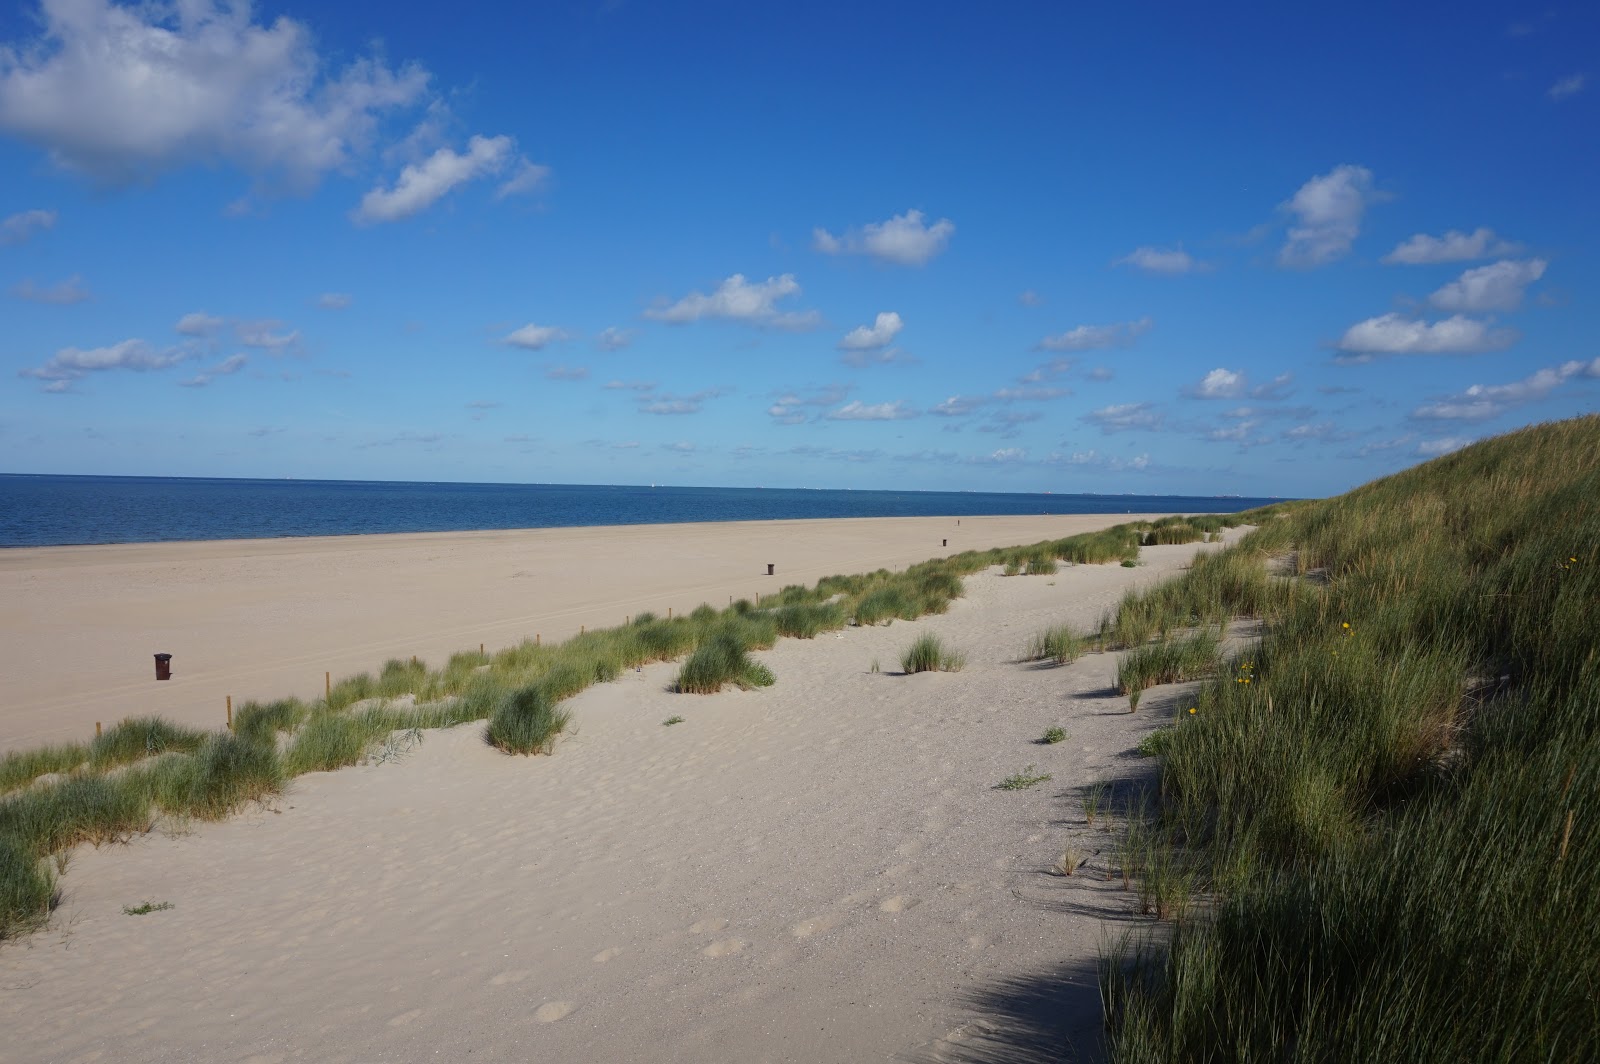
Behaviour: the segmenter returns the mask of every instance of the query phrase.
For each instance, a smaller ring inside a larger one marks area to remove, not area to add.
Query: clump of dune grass
[[[242,738],[255,742],[275,741],[277,734],[293,732],[307,717],[309,710],[300,700],[290,698],[263,704],[252,701],[247,702],[233,715],[233,732]]]
[[[280,793],[288,775],[274,743],[255,741],[231,733],[209,734],[198,750],[189,756],[161,758],[129,774],[122,785],[168,813],[205,820],[221,820],[248,803]]]
[[[1162,803],[1137,870],[1141,909],[1178,921],[1164,945],[1137,942],[1107,958],[1101,981],[1113,1061],[1285,1059],[1329,1061],[1590,1059],[1600,1045],[1594,990],[1600,980],[1600,665],[1600,506],[1600,419],[1590,416],[1503,435],[1333,498],[1239,516],[1258,529],[1158,590],[1143,619],[1224,612],[1262,619],[1267,629],[1245,675],[1231,667],[1201,688],[1194,713],[1171,733],[1161,764]],[[1207,906],[1184,911],[1198,891]]]
[[[776,681],[768,668],[749,659],[745,644],[733,632],[719,632],[701,643],[681,668],[674,685],[677,692],[703,694],[715,693],[730,685],[746,689],[770,686]]]
[[[1057,665],[1071,664],[1086,650],[1087,640],[1068,626],[1058,625],[1037,633],[1032,639],[1023,657],[1023,661],[1047,661]]]
[[[1004,790],[1017,790],[1028,789],[1040,783],[1049,781],[1053,778],[1051,773],[1038,773],[1031,763],[1025,770],[1008,776],[999,783],[995,785],[995,789]]]
[[[1037,742],[1042,745],[1053,745],[1063,741],[1069,736],[1065,729],[1059,726],[1050,726],[1045,731],[1041,737]]]
[[[1221,649],[1220,637],[1214,630],[1206,629],[1181,638],[1175,638],[1137,648],[1126,653],[1119,663],[1116,684],[1118,691],[1129,697],[1131,706],[1136,709],[1142,691],[1150,687],[1205,678],[1216,673]]]
[[[89,761],[89,749],[82,744],[61,744],[9,753],[0,758],[0,795],[30,784],[41,776],[71,772]]]
[[[31,931],[43,923],[47,918],[55,896],[55,882],[49,867],[32,848],[16,838],[0,835],[0,941]]]
[[[777,633],[781,636],[810,639],[823,632],[836,630],[845,626],[846,618],[843,608],[837,603],[798,603],[779,607],[774,613],[774,621]]]
[[[903,671],[908,674],[932,671],[953,672],[961,670],[965,664],[965,655],[944,646],[940,639],[932,633],[924,633],[915,640],[900,658]]]
[[[98,844],[124,840],[148,830],[152,822],[150,803],[137,789],[101,775],[74,776],[52,786],[19,792],[0,801],[0,836],[16,840],[40,857],[84,842]]]
[[[323,712],[313,714],[295,736],[284,755],[283,766],[288,775],[295,776],[314,771],[330,771],[359,763],[373,744],[392,729],[393,720],[375,712]]]
[[[496,710],[490,720],[485,733],[486,742],[508,753],[528,755],[550,753],[556,737],[570,725],[570,712],[556,704],[541,685],[534,684],[510,693]]]
[[[171,723],[159,717],[148,716],[125,719],[107,730],[93,741],[89,747],[90,763],[95,769],[103,769],[170,752],[187,752],[199,748],[207,733]]]
[[[859,625],[866,626],[891,623],[896,619],[912,619],[919,615],[915,601],[905,588],[897,585],[878,587],[868,593],[856,604],[855,619]]]

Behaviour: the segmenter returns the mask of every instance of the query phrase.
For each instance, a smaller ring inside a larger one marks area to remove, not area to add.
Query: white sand
[[[226,700],[321,696],[326,671],[335,679],[414,655],[438,666],[452,653],[485,645],[492,651],[533,635],[563,640],[583,626],[612,626],[639,612],[687,611],[706,601],[716,605],[829,575],[892,568],[961,550],[1013,545],[1108,527],[1132,516],[1089,516],[928,518],[719,523],[0,550],[0,750],[92,737],[94,724],[152,712],[185,724],[221,728]],[[155,682],[153,654],[173,653],[173,679]]]
[[[1201,547],[1146,548],[1144,567],[1074,566],[1053,577],[976,576],[948,615],[781,644],[760,655],[779,679],[769,690],[694,697],[666,692],[673,665],[651,667],[573,699],[577,730],[550,757],[510,758],[482,745],[480,725],[433,733],[402,761],[301,777],[274,807],[171,837],[160,834],[73,855],[51,929],[0,950],[0,1061],[563,1061],[1020,1061],[1060,1059],[1065,1038],[1092,1059],[1098,1050],[1099,1004],[1092,968],[1105,929],[1130,920],[1128,896],[1107,876],[1111,835],[1084,826],[1076,795],[1085,783],[1151,771],[1130,749],[1160,718],[1163,699],[1148,693],[1137,715],[1108,690],[1115,658],[1102,654],[1056,670],[1014,663],[1030,635],[1051,622],[1091,626],[1125,589],[1178,569]],[[926,629],[968,652],[967,669],[955,674],[897,676],[899,651]],[[1045,874],[1070,836],[1101,852],[1071,880]],[[998,791],[993,784],[1033,763],[1054,779],[1028,791]],[[1032,743],[1052,723],[1071,735],[1055,747]],[[123,906],[170,901],[173,909],[128,917]],[[815,579],[798,565],[777,579]]]

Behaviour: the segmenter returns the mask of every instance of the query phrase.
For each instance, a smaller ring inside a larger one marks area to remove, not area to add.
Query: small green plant
[[[1136,751],[1140,757],[1156,757],[1165,754],[1169,748],[1175,731],[1174,726],[1166,726],[1150,732],[1143,736],[1137,745]]]
[[[732,632],[719,632],[700,644],[679,672],[675,686],[680,693],[714,694],[729,684],[745,689],[771,686],[776,681],[769,668],[749,659],[745,644]]]
[[[1005,790],[1018,790],[1030,788],[1040,783],[1051,780],[1053,776],[1049,773],[1036,773],[1036,766],[1030,764],[1025,770],[1007,777],[996,785],[996,789]]]
[[[1068,737],[1068,733],[1064,729],[1059,726],[1051,726],[1045,730],[1038,743],[1044,745],[1051,745],[1059,743],[1063,741]]]
[[[174,904],[170,902],[154,903],[147,901],[138,906],[123,906],[123,913],[131,916],[142,915],[154,912],[174,909]]]
[[[670,726],[685,722],[685,718],[679,715],[674,715],[669,717],[662,722],[663,726]]]
[[[1135,559],[1123,559],[1120,563],[1122,567],[1131,568],[1137,567],[1138,563]]]
[[[956,672],[965,665],[965,657],[958,652],[945,648],[937,636],[931,633],[925,633],[919,637],[902,656],[901,662],[904,673],[911,674],[930,671]]]
[[[1087,862],[1090,855],[1083,850],[1075,843],[1069,843],[1064,849],[1061,855],[1051,867],[1052,873],[1065,877],[1070,877]]]
[[[1087,825],[1092,826],[1104,808],[1106,803],[1108,788],[1104,782],[1097,782],[1085,788],[1081,801],[1083,811]]]
[[[534,684],[519,689],[507,696],[491,717],[485,733],[486,742],[509,753],[529,755],[551,752],[556,737],[570,724],[570,713],[552,702],[541,685]]]
[[[1032,639],[1023,661],[1049,661],[1056,665],[1064,665],[1075,661],[1085,650],[1086,640],[1067,625],[1059,625],[1038,633]]]

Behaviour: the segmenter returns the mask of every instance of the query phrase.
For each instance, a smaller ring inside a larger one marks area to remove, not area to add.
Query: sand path
[[[1115,658],[1102,654],[1056,670],[1013,663],[1031,633],[1052,622],[1090,626],[1125,590],[1178,570],[1202,547],[1146,548],[1144,567],[1073,566],[1052,577],[975,576],[948,615],[781,644],[759,655],[779,677],[775,688],[702,697],[667,693],[673,666],[650,667],[573,699],[577,729],[550,758],[508,758],[482,745],[480,725],[433,733],[400,761],[301,777],[274,807],[181,834],[77,851],[62,882],[65,897],[49,930],[0,949],[0,1061],[324,1061],[328,1062],[497,1061],[1023,1061],[1059,1059],[1068,1042],[1092,1060],[1098,1052],[1099,1006],[1092,967],[1107,921],[1128,920],[1129,897],[1107,875],[1111,836],[1085,827],[1076,797],[1084,783],[1149,771],[1130,749],[1159,719],[1160,700],[1149,695],[1136,716],[1108,690]],[[897,676],[899,651],[926,629],[968,652],[968,667],[958,674]],[[1044,873],[1071,835],[1103,851],[1071,880]],[[1054,779],[1027,791],[996,791],[993,784],[1033,763]],[[1052,747],[1032,743],[1052,723],[1068,728],[1070,739]],[[174,907],[134,917],[121,910],[147,900]]]
[[[1131,519],[1129,514],[1022,517],[917,518],[750,522],[12,549],[0,551],[0,751],[92,736],[95,722],[151,713],[196,726],[222,727],[226,700],[321,696],[326,671],[336,679],[414,655],[439,665],[452,653],[485,644],[491,651],[535,635],[562,640],[583,626],[612,626],[641,611],[689,610],[705,601],[716,605],[829,575],[893,568],[957,551],[1028,543],[1105,527]],[[156,683],[152,655],[173,653],[173,680]]]

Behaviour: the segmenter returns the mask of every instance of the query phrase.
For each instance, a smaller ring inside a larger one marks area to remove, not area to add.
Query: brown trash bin
[[[155,659],[156,679],[160,681],[170,680],[171,672],[170,664],[172,655],[168,653],[159,653],[154,655]]]
[[[775,563],[768,563],[767,568],[767,576],[775,575]]]

